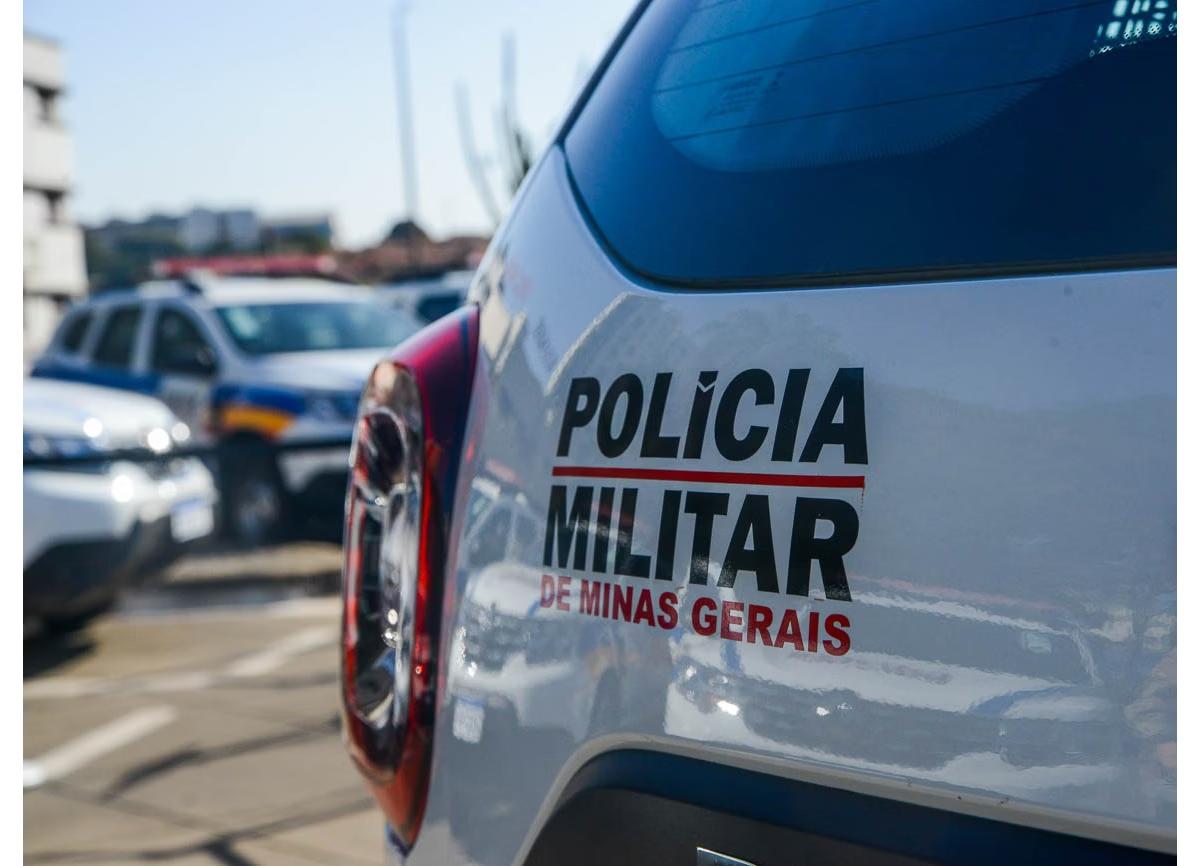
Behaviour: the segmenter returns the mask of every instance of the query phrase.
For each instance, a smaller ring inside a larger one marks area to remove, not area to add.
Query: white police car
[[[291,524],[326,532],[340,513],[345,484],[347,446],[336,442],[348,438],[363,380],[382,351],[415,331],[418,326],[402,312],[374,302],[368,293],[354,287],[310,279],[200,278],[150,282],[135,290],[99,294],[68,312],[32,375],[97,384],[158,396],[189,425],[200,442],[220,446],[219,477],[225,516],[232,534],[249,543],[266,540]],[[324,441],[324,448],[278,452],[279,444]]]
[[[394,861],[415,864],[1165,863],[1173,861],[1176,831],[1175,293],[1176,289],[1176,4],[1170,0],[810,0],[650,0],[641,4],[523,187],[478,271],[465,308],[431,324],[377,367],[364,391],[347,502],[342,698],[346,744],[386,817]]]
[[[199,459],[177,456],[179,449],[190,445],[190,430],[158,400],[109,388],[29,378],[24,385],[24,439],[23,505],[24,607],[26,616],[58,629],[77,628],[112,604],[122,586],[164,565],[214,530],[216,495],[212,477]]]

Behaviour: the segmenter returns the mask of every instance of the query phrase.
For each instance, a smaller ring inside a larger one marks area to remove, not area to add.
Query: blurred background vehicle
[[[336,538],[345,486],[349,435],[363,381],[381,352],[415,332],[419,325],[404,312],[376,302],[366,289],[315,279],[196,278],[150,282],[132,290],[105,292],[71,310],[34,366],[33,376],[104,385],[158,396],[195,430],[199,442],[219,447],[211,462],[222,492],[224,524],[229,534],[244,544],[258,544],[288,534],[306,533]],[[324,446],[279,452],[279,444],[313,443]]]
[[[474,270],[449,271],[439,276],[405,281],[395,284],[380,286],[377,290],[377,295],[389,303],[404,311],[423,324],[432,322],[460,307],[465,301]]]
[[[24,613],[53,629],[77,629],[113,604],[122,585],[164,567],[213,530],[216,495],[212,476],[196,457],[176,457],[173,452],[190,441],[189,428],[154,398],[90,385],[33,379],[25,381],[23,431],[25,466],[23,475]],[[56,457],[77,461],[51,464]]]

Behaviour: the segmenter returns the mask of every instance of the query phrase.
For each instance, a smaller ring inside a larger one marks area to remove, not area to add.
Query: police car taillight
[[[363,392],[355,428],[345,514],[341,680],[344,729],[349,750],[371,786],[397,836],[408,848],[415,842],[424,810],[432,756],[442,589],[446,574],[453,504],[457,488],[478,340],[478,310],[469,306],[423,329],[375,367]]]

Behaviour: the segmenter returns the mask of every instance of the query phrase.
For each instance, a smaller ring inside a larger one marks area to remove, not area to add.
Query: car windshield
[[[269,303],[221,306],[215,310],[225,329],[241,350],[252,355],[329,350],[384,348],[397,344],[417,330],[419,326],[400,311],[367,301],[337,301],[333,302]]]

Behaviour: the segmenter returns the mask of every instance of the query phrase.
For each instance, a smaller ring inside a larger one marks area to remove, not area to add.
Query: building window
[[[63,192],[59,191],[47,191],[44,193],[47,205],[47,222],[50,224],[59,224],[65,221],[65,197]]]
[[[48,124],[58,124],[58,91],[34,85],[27,85],[34,98],[35,113],[38,121]]]

